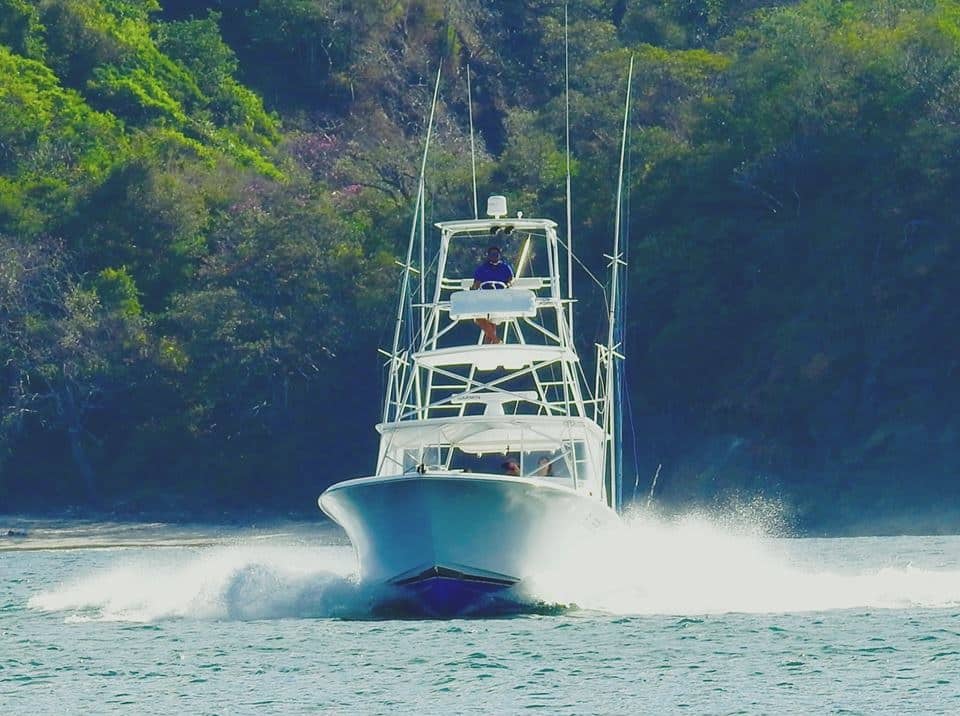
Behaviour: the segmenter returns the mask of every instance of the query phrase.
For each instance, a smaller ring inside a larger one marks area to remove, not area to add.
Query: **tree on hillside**
[[[10,449],[24,428],[65,434],[74,465],[88,500],[95,501],[100,497],[96,470],[88,453],[99,438],[89,431],[89,420],[93,412],[108,407],[112,398],[125,391],[149,363],[150,350],[136,293],[125,270],[104,271],[87,287],[78,284],[65,269],[70,260],[56,242],[46,241],[44,245],[25,245],[0,235],[1,264],[0,297],[3,315],[0,325],[0,356],[5,367],[5,400],[0,417],[5,445]]]

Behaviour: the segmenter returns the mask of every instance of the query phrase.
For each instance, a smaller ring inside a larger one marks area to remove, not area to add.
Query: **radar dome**
[[[507,215],[507,206],[506,197],[501,195],[495,195],[488,197],[487,210],[487,215],[494,218],[501,218]]]

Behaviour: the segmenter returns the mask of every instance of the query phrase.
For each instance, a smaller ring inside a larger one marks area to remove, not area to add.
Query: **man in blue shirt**
[[[482,289],[499,289],[509,287],[514,278],[514,272],[509,263],[503,260],[500,246],[490,246],[487,250],[487,261],[476,268],[474,275],[474,280],[471,290]],[[502,342],[497,335],[496,325],[487,319],[477,318],[474,322],[480,327],[484,335],[484,344],[498,344]]]
[[[487,261],[477,267],[474,274],[474,282],[472,289],[506,288],[513,281],[514,273],[509,263],[502,259],[501,249],[497,246],[490,246],[487,250]]]

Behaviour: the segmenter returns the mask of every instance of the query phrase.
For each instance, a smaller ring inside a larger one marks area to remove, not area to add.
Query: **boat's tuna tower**
[[[398,314],[407,338],[390,357],[383,421],[376,427],[382,435],[376,475],[384,476],[421,472],[500,473],[504,459],[518,462],[520,477],[549,480],[616,506],[605,460],[610,437],[603,428],[606,397],[592,395],[575,348],[571,329],[572,301],[561,278],[569,269],[557,235],[557,225],[549,219],[497,217],[436,223],[440,236],[432,264],[423,258],[419,267],[408,266],[407,278],[417,281],[401,294],[407,299]],[[491,244],[498,244],[516,276],[508,288],[475,289],[473,274]],[[496,322],[501,344],[484,344],[476,318]],[[594,392],[605,393],[603,381],[594,381]]]

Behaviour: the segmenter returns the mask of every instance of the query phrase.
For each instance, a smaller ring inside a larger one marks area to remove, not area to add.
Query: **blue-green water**
[[[437,621],[371,620],[370,594],[352,582],[353,554],[341,535],[329,527],[305,524],[246,530],[69,523],[42,523],[0,518],[0,529],[25,529],[27,537],[0,538],[0,713],[9,714],[181,713],[185,714],[418,713],[718,713],[960,713],[960,537],[825,539],[774,539],[745,528],[693,517],[670,523],[638,518],[607,545],[590,545],[589,554],[573,556],[564,572],[545,576],[538,588],[545,602],[579,605],[504,619]]]

